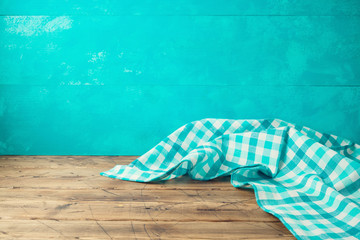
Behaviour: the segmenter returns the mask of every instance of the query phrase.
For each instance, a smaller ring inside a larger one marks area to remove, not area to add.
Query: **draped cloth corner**
[[[332,135],[318,132],[309,128],[292,124],[278,119],[249,120],[203,119],[185,125],[174,132],[146,153],[128,165],[117,165],[113,168],[100,174],[108,177],[131,181],[146,182],[172,179],[187,174],[192,178],[198,180],[208,180],[223,176],[231,175],[231,184],[235,187],[241,188],[248,184],[254,189],[257,202],[263,210],[279,218],[297,239],[360,239],[360,146],[346,139]]]

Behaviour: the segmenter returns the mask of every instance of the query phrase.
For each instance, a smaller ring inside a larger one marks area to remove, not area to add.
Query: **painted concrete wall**
[[[0,154],[45,154],[140,155],[176,129],[187,122],[209,117],[238,119],[249,118],[278,118],[310,127],[320,131],[336,134],[360,143],[360,0],[281,1],[263,0],[195,1],[185,0],[163,1],[131,0],[115,1],[97,1],[11,0],[1,0],[0,8]]]

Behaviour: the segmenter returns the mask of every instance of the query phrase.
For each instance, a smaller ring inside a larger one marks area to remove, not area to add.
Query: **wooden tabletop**
[[[118,164],[128,164],[137,157],[131,156],[0,156],[0,239],[152,239],[295,239],[278,219],[260,209],[257,204],[252,190],[236,189],[230,183],[229,177],[204,182],[191,180],[187,177],[156,183],[140,183],[123,181],[100,176],[99,172],[107,170]]]

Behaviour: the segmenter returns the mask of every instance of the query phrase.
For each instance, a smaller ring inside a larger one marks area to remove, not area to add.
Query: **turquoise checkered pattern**
[[[346,139],[331,135],[318,132],[306,127],[299,126],[277,119],[247,120],[204,119],[187,124],[174,132],[149,151],[128,165],[118,165],[100,175],[124,180],[144,182],[172,179],[187,174],[193,179],[202,180],[208,180],[222,176],[231,175],[231,182],[234,187],[243,188],[250,186],[254,189],[256,198],[259,205],[263,210],[272,214],[281,220],[297,239],[360,239],[360,146]]]

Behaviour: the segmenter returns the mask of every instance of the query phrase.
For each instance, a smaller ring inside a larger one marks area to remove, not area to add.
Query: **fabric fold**
[[[261,208],[279,218],[290,231],[299,239],[360,239],[360,146],[349,140],[329,134],[321,133],[306,127],[296,125],[277,119],[248,120],[204,119],[199,121],[192,122],[178,129],[146,153],[128,165],[117,165],[113,168],[100,174],[108,177],[131,181],[146,182],[172,179],[187,174],[193,179],[205,181],[219,177],[231,175],[231,183],[234,187],[245,188],[249,185],[254,189],[257,202]]]

